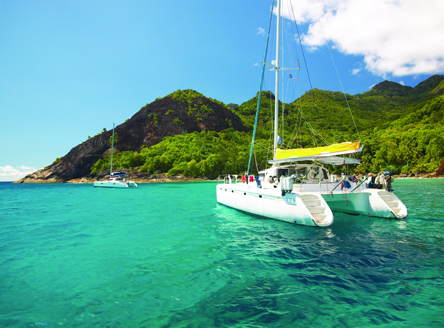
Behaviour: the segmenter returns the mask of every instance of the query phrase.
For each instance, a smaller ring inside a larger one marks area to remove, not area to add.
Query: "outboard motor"
[[[386,176],[387,186],[387,191],[391,192],[394,190],[391,188],[392,172],[390,169],[388,169],[384,171],[384,175]]]
[[[290,177],[281,177],[281,184],[282,196],[286,195],[284,194],[286,193],[290,193],[293,189],[293,179]]]

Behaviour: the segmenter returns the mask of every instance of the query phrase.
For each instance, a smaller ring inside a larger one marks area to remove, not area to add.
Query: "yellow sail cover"
[[[316,156],[333,156],[339,153],[347,152],[348,153],[353,153],[355,149],[355,151],[359,151],[360,146],[359,142],[345,142],[343,143],[333,144],[329,146],[312,148],[298,149],[287,149],[289,150],[276,149],[276,160],[284,159],[297,158],[309,157]]]

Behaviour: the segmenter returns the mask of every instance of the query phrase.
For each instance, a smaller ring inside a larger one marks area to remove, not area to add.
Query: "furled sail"
[[[319,159],[329,157],[333,157],[337,155],[351,154],[362,151],[363,147],[360,147],[360,142],[345,142],[343,143],[333,144],[329,146],[311,148],[295,149],[290,149],[286,150],[280,149],[276,149],[276,160],[271,162],[279,162],[305,160]],[[352,159],[355,161],[359,164],[359,160]],[[350,162],[348,159],[344,162]]]

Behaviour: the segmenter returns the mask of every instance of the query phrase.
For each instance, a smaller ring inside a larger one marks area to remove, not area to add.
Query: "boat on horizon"
[[[376,182],[373,177],[367,176],[360,180],[350,178],[346,171],[338,177],[330,173],[325,164],[341,166],[360,164],[360,159],[353,156],[363,151],[363,146],[358,142],[347,142],[331,144],[323,147],[292,149],[282,149],[278,147],[280,138],[278,134],[279,96],[279,71],[285,69],[280,66],[280,37],[281,1],[278,0],[276,9],[277,25],[276,59],[270,64],[266,64],[266,54],[263,63],[263,73],[266,65],[271,66],[275,73],[275,94],[273,156],[273,160],[268,161],[271,167],[258,172],[258,176],[250,175],[250,164],[245,175],[227,175],[220,177],[216,189],[217,202],[224,205],[251,215],[273,219],[296,224],[321,227],[329,227],[334,221],[334,212],[339,212],[385,218],[404,219],[408,216],[407,208],[391,189],[391,172],[379,175]],[[258,114],[256,113],[255,127],[250,152],[250,163],[253,149]],[[258,111],[263,82],[258,97]]]
[[[110,178],[106,180],[100,181],[95,181],[93,185],[95,186],[93,187],[110,188],[120,188],[137,187],[137,184],[132,179],[128,180],[126,178],[127,173],[123,172],[112,172],[113,162],[113,154],[114,138],[114,134],[115,124],[113,123],[112,143],[111,152],[110,176]]]

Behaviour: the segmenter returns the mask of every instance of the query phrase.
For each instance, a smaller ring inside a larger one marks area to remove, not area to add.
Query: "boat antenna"
[[[276,43],[276,64],[275,87],[275,114],[274,139],[273,156],[273,160],[276,160],[276,152],[278,141],[278,123],[279,93],[279,86],[280,52],[280,27],[281,5],[281,1],[277,0],[277,20]]]
[[[110,169],[110,179],[111,177],[112,171],[113,155],[113,151],[114,137],[114,133],[115,123],[113,123],[113,127],[112,140],[111,158]]]
[[[300,67],[296,68],[288,68],[280,67],[280,34],[281,23],[280,25],[281,19],[281,1],[277,0],[277,12],[276,45],[276,59],[275,64],[271,65],[275,71],[275,104],[274,127],[274,135],[273,156],[273,160],[276,160],[276,151],[278,147],[278,140],[280,139],[278,135],[278,123],[279,116],[278,118],[279,110],[279,74],[280,70],[287,70],[300,69]],[[278,164],[274,161],[273,165],[275,166]],[[282,106],[284,107],[284,102]],[[282,129],[284,130],[284,126]]]
[[[268,29],[266,45],[265,47],[263,64],[259,92],[258,96],[256,112],[254,128],[253,132],[252,141],[250,149],[250,153],[247,171],[247,175],[249,174],[250,166],[254,145],[255,136],[257,128],[258,114],[259,112],[260,102],[262,91],[263,80],[265,71],[266,63],[270,33],[272,19],[274,4],[274,0],[272,2],[270,13],[269,25]]]

